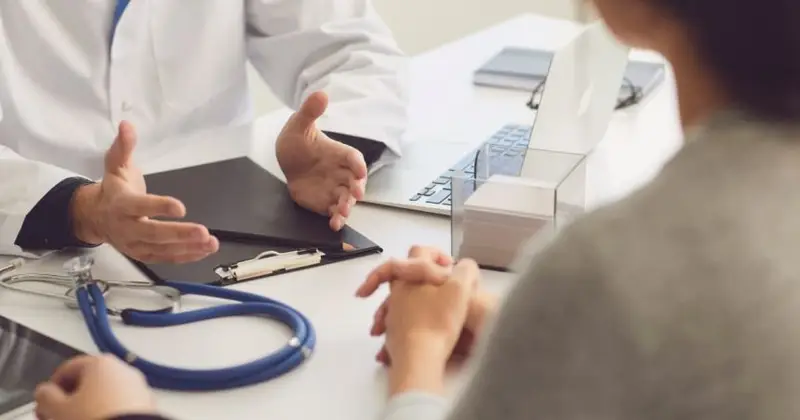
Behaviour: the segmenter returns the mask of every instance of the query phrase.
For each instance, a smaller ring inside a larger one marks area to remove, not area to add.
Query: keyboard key
[[[442,204],[446,206],[452,206],[451,197],[448,197]]]
[[[490,167],[492,173],[504,173],[517,174],[522,160],[521,156],[525,154],[529,145],[531,129],[531,125],[507,124],[501,128],[486,140],[483,146],[472,153],[467,155],[417,194],[421,196],[416,200],[425,200],[439,204],[444,202],[443,194],[448,194],[452,189],[450,180],[456,172],[471,177],[475,177],[476,171],[474,163],[476,159],[481,160],[480,168]]]
[[[411,199],[410,197],[410,201],[418,201],[421,197],[421,195],[419,194],[414,195]]]
[[[441,190],[435,195],[427,200],[426,202],[430,204],[441,204],[451,196],[451,192],[446,190]]]

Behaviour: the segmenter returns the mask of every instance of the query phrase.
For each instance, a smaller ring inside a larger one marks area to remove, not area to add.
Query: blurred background
[[[409,55],[419,54],[466,35],[511,18],[522,13],[533,13],[567,19],[579,19],[578,11],[573,6],[579,0],[373,0],[375,6],[394,34],[401,48]],[[257,115],[273,110],[282,106],[251,68],[250,75],[250,83],[253,90]]]

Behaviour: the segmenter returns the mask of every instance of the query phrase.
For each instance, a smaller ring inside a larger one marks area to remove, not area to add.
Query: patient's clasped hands
[[[390,366],[390,391],[392,395],[412,390],[442,392],[445,365],[453,356],[464,356],[469,354],[475,337],[479,335],[489,313],[494,310],[495,302],[493,297],[479,288],[480,271],[473,260],[463,260],[454,265],[450,256],[431,248],[413,247],[407,260],[392,260],[376,268],[357,292],[358,297],[372,296],[384,282],[389,284],[390,294],[376,312],[371,334],[376,336],[386,335],[385,347],[377,355],[378,360]]]

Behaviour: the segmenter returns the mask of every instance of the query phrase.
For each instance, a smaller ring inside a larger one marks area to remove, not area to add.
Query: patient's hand
[[[103,419],[124,415],[150,415],[156,413],[154,396],[142,374],[137,370],[113,356],[80,356],[70,360],[56,370],[50,381],[42,384],[37,388],[35,395],[37,417],[41,419],[54,420],[70,420]]]
[[[369,297],[384,283],[396,281],[441,285],[445,282],[452,272],[453,260],[448,254],[431,247],[414,246],[409,250],[408,259],[402,260],[393,260],[383,264],[375,269],[357,291],[357,297]],[[482,331],[485,319],[495,311],[497,305],[496,297],[484,291],[478,286],[471,296],[466,322],[453,352],[452,357],[466,357],[471,353],[475,341]],[[390,309],[387,297],[376,312],[370,334],[374,336],[382,336],[386,331],[386,317]],[[384,346],[376,356],[377,361],[388,365],[390,361]]]

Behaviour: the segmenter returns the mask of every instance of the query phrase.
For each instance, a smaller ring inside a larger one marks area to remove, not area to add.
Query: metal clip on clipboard
[[[273,274],[284,271],[316,265],[321,263],[325,253],[315,248],[310,248],[306,249],[280,253],[276,251],[266,251],[251,259],[242,261],[229,265],[221,265],[216,268],[215,272],[223,281],[228,282],[241,281]]]

